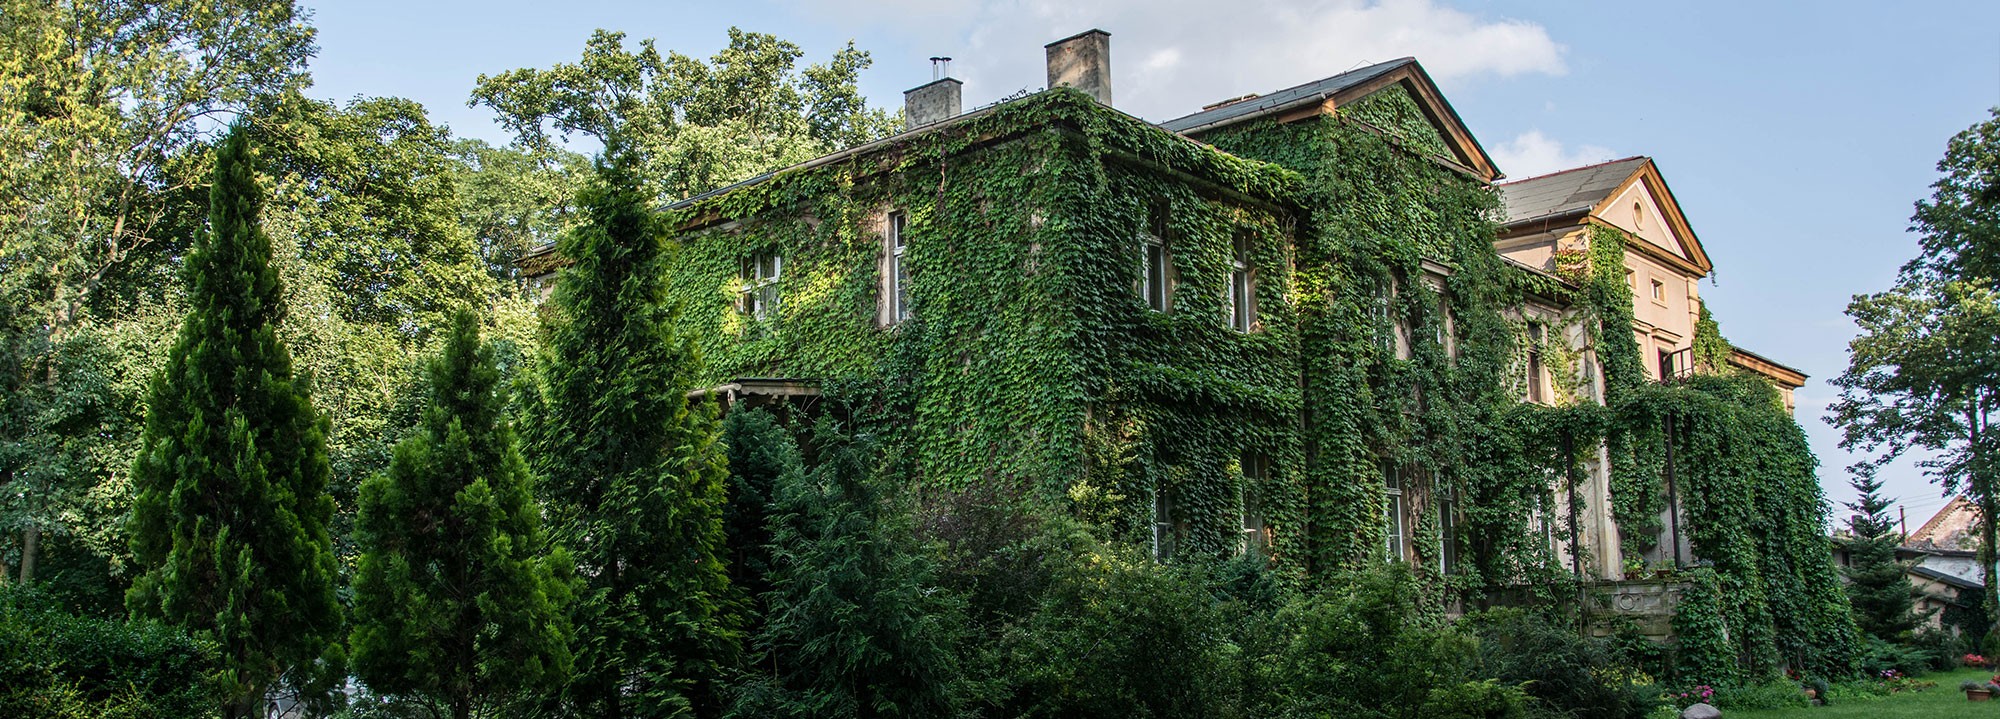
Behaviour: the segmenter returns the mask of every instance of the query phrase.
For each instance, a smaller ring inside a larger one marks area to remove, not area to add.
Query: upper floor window
[[[1167,242],[1167,212],[1164,203],[1157,203],[1151,208],[1147,231],[1141,235],[1141,260],[1140,293],[1149,308],[1158,312],[1167,312],[1170,306],[1171,263]]]
[[[739,300],[739,309],[746,315],[758,320],[775,317],[778,310],[780,294],[779,287],[783,261],[775,252],[763,251],[743,259],[740,275],[741,293]]]
[[[1152,547],[1154,558],[1158,561],[1166,561],[1171,557],[1174,548],[1173,544],[1175,527],[1173,517],[1173,505],[1165,487],[1160,486],[1156,481],[1153,498]]]
[[[1239,332],[1249,332],[1253,328],[1255,308],[1254,290],[1251,272],[1251,238],[1240,234],[1233,240],[1232,255],[1232,266],[1226,296],[1229,326]]]
[[[888,324],[900,323],[910,318],[908,283],[909,275],[905,253],[907,248],[907,214],[898,211],[888,214],[885,240],[887,264],[884,274],[887,285],[885,295],[886,308],[885,319]]]
[[[1528,325],[1526,356],[1526,383],[1527,401],[1533,403],[1548,403],[1549,393],[1546,384],[1543,355],[1544,344],[1546,340],[1546,326],[1538,322]]]
[[[1665,287],[1663,281],[1656,279],[1650,280],[1650,291],[1652,300],[1659,303],[1664,303],[1666,299]]]
[[[1398,328],[1391,322],[1393,294],[1393,287],[1390,281],[1378,278],[1374,286],[1373,296],[1369,298],[1368,313],[1374,324],[1379,346],[1386,350],[1395,348]]]

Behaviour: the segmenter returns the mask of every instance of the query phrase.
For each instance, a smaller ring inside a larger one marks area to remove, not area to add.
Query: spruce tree
[[[558,252],[573,263],[562,271],[549,306],[537,406],[533,412],[533,455],[557,538],[571,550],[586,584],[573,615],[578,637],[574,673],[566,695],[574,712],[597,717],[667,716],[691,709],[696,716],[715,716],[722,710],[721,673],[735,662],[740,641],[721,552],[726,469],[713,412],[687,399],[699,365],[693,347],[675,334],[664,283],[665,241],[634,174],[634,158],[614,143],[600,162],[598,177],[580,198],[588,219],[559,243]]]
[[[420,695],[443,700],[457,719],[516,694],[559,685],[570,669],[569,628],[565,612],[573,576],[566,551],[547,549],[527,467],[507,419],[493,349],[480,341],[476,316],[460,310],[441,352],[428,366],[430,399],[417,434],[398,445],[387,472],[368,479],[360,489],[356,533],[361,551],[354,586],[352,657],[357,675],[377,692]]]
[[[1847,505],[1854,513],[1847,522],[1852,536],[1847,542],[1850,562],[1846,572],[1849,579],[1848,592],[1857,622],[1866,635],[1891,643],[1907,643],[1921,619],[1913,610],[1917,593],[1906,576],[1906,566],[1895,556],[1901,538],[1892,531],[1893,523],[1886,510],[1895,500],[1880,497],[1881,481],[1867,474],[1859,474],[1849,481],[1859,495],[1856,501]]]
[[[761,675],[746,683],[734,711],[740,717],[913,717],[954,715],[962,688],[954,652],[960,606],[936,585],[934,567],[916,547],[909,514],[874,470],[876,455],[867,442],[840,439],[823,424],[818,434],[827,446],[820,454],[823,461],[810,472],[779,475],[769,515],[770,590],[763,595],[764,625],[755,638],[756,659],[749,665]]]
[[[146,423],[131,478],[135,495],[131,542],[140,573],[126,599],[133,614],[159,616],[213,638],[221,648],[229,697],[223,713],[236,718],[257,715],[268,692],[280,683],[303,689],[336,674],[341,613],[335,595],[336,572],[328,525],[335,506],[326,489],[331,474],[325,444],[326,428],[275,329],[286,318],[279,277],[271,263],[272,245],[258,223],[262,197],[253,175],[253,158],[243,129],[232,129],[217,152],[207,230],[197,238],[183,265],[189,309],[162,373],[151,383]]]

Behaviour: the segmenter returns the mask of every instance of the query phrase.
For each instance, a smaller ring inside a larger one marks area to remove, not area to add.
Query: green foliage
[[[579,62],[542,69],[521,68],[479,78],[471,100],[492,108],[523,145],[543,152],[554,147],[554,139],[580,133],[608,143],[615,140],[645,159],[637,170],[651,196],[679,199],[889,134],[894,128],[892,115],[869,109],[856,88],[858,73],[870,65],[869,55],[849,45],[836,52],[828,63],[794,69],[803,53],[798,46],[770,35],[731,28],[729,45],[706,62],[674,52],[662,56],[651,39],[641,41],[636,52],[626,49],[624,33],[597,30],[587,42]]]
[[[0,482],[11,488],[0,512],[0,577],[19,565],[21,581],[36,581],[43,537],[88,548],[63,553],[64,562],[41,573],[101,577],[81,600],[102,605],[122,591],[126,541],[118,527],[128,509],[125,478],[142,421],[145,379],[156,373],[180,311],[170,303],[176,268],[199,224],[213,118],[243,108],[251,97],[300,84],[314,34],[291,2],[205,2],[198,0],[8,0],[0,3]]]
[[[743,409],[729,412],[723,420],[721,438],[728,460],[729,475],[728,500],[722,509],[725,544],[730,554],[728,565],[730,586],[746,600],[748,612],[743,628],[750,637],[760,632],[767,610],[762,603],[771,586],[770,575],[774,569],[772,554],[772,533],[769,522],[781,483],[799,483],[804,469],[798,446],[790,433],[771,413],[761,409]]]
[[[1691,343],[1694,366],[1700,370],[1712,373],[1725,373],[1731,370],[1729,359],[1733,350],[1729,342],[1721,336],[1719,324],[1714,318],[1706,303],[1702,301],[1695,327],[1695,335]]]
[[[1844,429],[1842,448],[1877,455],[1856,468],[1870,472],[1916,449],[1930,455],[1917,463],[1948,492],[1964,491],[1986,517],[2000,516],[2000,447],[1987,421],[2000,404],[2000,296],[1995,280],[2000,277],[2000,195],[1993,180],[1995,154],[2000,151],[2000,115],[1954,136],[1937,168],[1942,176],[1933,186],[1933,197],[1918,202],[1910,229],[1919,236],[1920,253],[1902,268],[1896,285],[1889,292],[1855,296],[1846,311],[1862,331],[1850,344],[1850,367],[1832,383],[1841,388],[1841,398],[1829,406],[1830,420]],[[1994,553],[2000,538],[1991,521],[1981,523],[1981,563],[1985,586],[1995,586]],[[1988,593],[1984,600],[1988,628],[2000,625],[2000,594]]]
[[[779,472],[769,507],[768,590],[762,596],[764,625],[755,638],[751,674],[732,713],[738,716],[856,717],[951,716],[966,697],[957,655],[963,618],[956,600],[937,586],[932,565],[912,534],[906,502],[878,472],[881,457],[866,439],[849,440],[835,435],[831,424],[824,421],[817,432],[819,464],[810,472]]]
[[[1030,615],[999,634],[995,671],[1006,685],[996,714],[1015,717],[1121,717],[1228,716],[1241,699],[1237,649],[1227,632],[1234,619],[1214,600],[1201,569],[1161,566],[1130,548],[1104,545],[1082,535],[1057,532],[1043,538],[1050,580]]]
[[[1525,700],[1515,682],[1476,679],[1474,665],[1480,652],[1476,638],[1425,622],[1428,611],[1420,602],[1410,575],[1399,567],[1344,576],[1338,588],[1296,596],[1276,612],[1260,617],[1271,629],[1264,642],[1246,647],[1246,716],[1307,717],[1342,716],[1381,718],[1520,716]]]
[[[1690,571],[1683,575],[1685,586],[1677,604],[1672,624],[1677,643],[1676,650],[1678,679],[1683,686],[1705,685],[1714,686],[1733,684],[1740,675],[1738,663],[1738,644],[1730,635],[1731,627],[1725,616],[1723,588],[1715,570],[1703,568]]]
[[[664,716],[691,709],[703,717],[721,712],[720,672],[735,661],[740,636],[732,624],[727,573],[721,560],[726,466],[712,410],[686,400],[699,371],[697,354],[677,333],[663,283],[669,249],[638,186],[632,157],[614,147],[581,201],[589,218],[559,246],[572,265],[563,270],[549,305],[538,396],[529,408],[532,455],[555,538],[572,551],[586,584],[572,617],[577,630],[575,673],[566,693],[576,712],[602,716]]]
[[[130,621],[76,616],[60,609],[54,598],[25,588],[0,589],[0,716],[58,719],[142,719],[152,717],[210,717],[223,695],[216,646],[155,620],[137,619]]]
[[[565,613],[573,574],[566,551],[547,552],[528,471],[507,420],[492,348],[481,343],[474,314],[461,310],[441,353],[428,367],[430,398],[419,433],[400,444],[387,472],[362,485],[356,527],[361,553],[354,582],[352,653],[356,674],[375,691],[439,696],[460,719],[510,695],[561,686],[570,668],[570,630]]]
[[[1918,592],[1910,583],[1906,573],[1907,568],[1895,555],[1901,539],[1887,510],[1896,500],[1880,496],[1882,482],[1873,476],[1858,475],[1849,481],[1859,497],[1847,506],[1854,511],[1848,522],[1850,536],[1844,541],[1850,559],[1845,574],[1848,580],[1847,592],[1859,627],[1870,636],[1884,642],[1907,643],[1922,619],[1913,611]]]
[[[132,539],[136,562],[145,570],[127,597],[134,615],[162,617],[214,639],[223,651],[231,715],[250,715],[278,681],[309,690],[320,671],[338,668],[340,609],[334,597],[335,571],[328,528],[334,505],[326,490],[330,472],[325,445],[326,425],[313,406],[304,383],[293,377],[289,352],[275,331],[285,318],[283,292],[271,261],[271,244],[258,222],[263,197],[252,175],[249,135],[238,127],[225,141],[215,164],[208,230],[197,239],[184,269],[190,307],[163,372],[153,382],[141,450],[131,472],[135,494]]]
[[[574,194],[591,171],[588,158],[578,153],[552,149],[539,152],[511,147],[495,147],[477,139],[459,139],[452,144],[455,162],[451,166],[457,188],[458,222],[476,243],[488,274],[498,280],[516,280],[524,273],[519,261],[525,252],[552,243],[578,220]]]
[[[1661,705],[1661,689],[1650,678],[1624,662],[1606,641],[1579,635],[1573,627],[1554,623],[1543,617],[1518,610],[1494,610],[1468,618],[1480,639],[1479,654],[1482,675],[1523,687],[1534,710],[1553,716],[1601,717],[1605,719],[1642,719]]]

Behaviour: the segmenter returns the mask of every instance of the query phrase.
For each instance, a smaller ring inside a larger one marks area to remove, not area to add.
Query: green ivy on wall
[[[1108,535],[1141,544],[1163,535],[1162,554],[1193,562],[1238,552],[1246,514],[1259,514],[1270,533],[1264,552],[1285,581],[1315,586],[1385,559],[1385,466],[1403,470],[1413,571],[1438,617],[1450,597],[1478,599],[1498,589],[1527,587],[1544,597],[1569,596],[1575,578],[1552,546],[1579,527],[1564,513],[1602,443],[1611,449],[1611,511],[1629,556],[1642,554],[1660,529],[1665,418],[1675,417],[1677,462],[1685,464],[1690,535],[1730,596],[1768,597],[1770,608],[1729,605],[1729,634],[1746,663],[1836,667],[1851,654],[1838,635],[1845,616],[1814,522],[1825,513],[1798,427],[1745,378],[1714,377],[1669,387],[1647,382],[1632,332],[1632,296],[1623,274],[1624,234],[1601,226],[1590,233],[1586,273],[1564,280],[1506,265],[1492,248],[1499,199],[1490,185],[1433,160],[1445,147],[1402,90],[1348,105],[1340,115],[1286,124],[1256,120],[1202,137],[1225,155],[1060,89],[1014,101],[872,151],[843,156],[669,210],[679,234],[669,287],[714,383],[751,375],[825,380],[826,392],[868,397],[868,430],[928,492],[1001,487],[1037,507],[1081,516]],[[911,319],[884,324],[885,223],[891,212],[904,217]],[[765,253],[783,257],[781,306],[761,320],[738,310],[745,262]],[[1162,229],[1174,283],[1166,312],[1150,310],[1140,297],[1140,235]],[[1247,333],[1228,326],[1225,294],[1239,242],[1247,245],[1258,323]],[[1521,309],[1531,295],[1569,306],[1586,333],[1581,353],[1558,326],[1534,344]],[[1536,350],[1558,378],[1556,407],[1524,404],[1520,366]],[[1449,573],[1440,537],[1449,519],[1460,544]],[[1592,400],[1591,358],[1601,373],[1608,407]]]

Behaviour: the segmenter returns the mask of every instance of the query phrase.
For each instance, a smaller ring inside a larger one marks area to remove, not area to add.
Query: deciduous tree
[[[554,147],[556,140],[580,133],[605,143],[616,139],[644,158],[640,173],[655,196],[678,199],[890,134],[894,120],[887,112],[869,109],[856,86],[859,71],[870,66],[870,56],[848,44],[827,62],[796,70],[801,48],[774,36],[731,28],[729,45],[707,61],[672,52],[662,54],[651,39],[640,41],[637,51],[627,49],[624,33],[599,30],[587,41],[581,60],[544,69],[524,68],[479,77],[471,102],[492,107],[522,145],[540,150]]]

